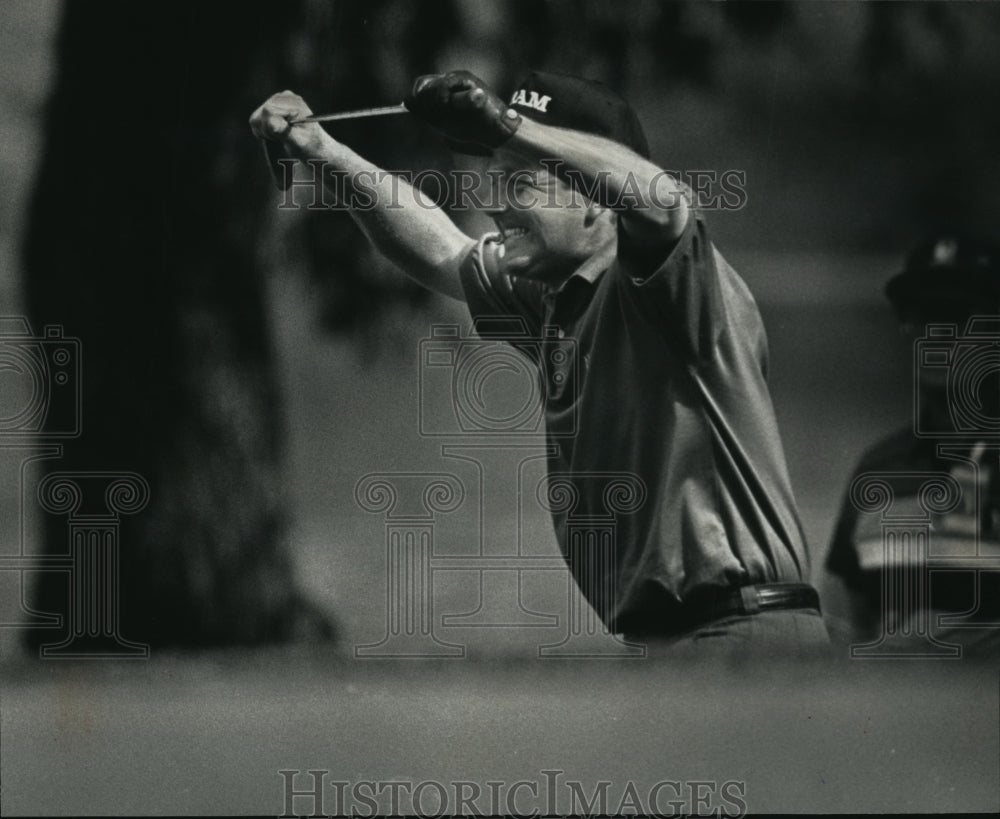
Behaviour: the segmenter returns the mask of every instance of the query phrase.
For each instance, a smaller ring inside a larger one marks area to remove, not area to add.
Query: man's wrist
[[[317,123],[308,123],[300,125],[295,125],[291,127],[286,137],[285,142],[290,155],[299,160],[306,160],[326,158],[331,154],[335,141]]]
[[[497,145],[490,147],[498,147],[506,143],[514,137],[523,123],[523,119],[519,113],[512,107],[505,107],[498,119],[498,129],[500,141]]]

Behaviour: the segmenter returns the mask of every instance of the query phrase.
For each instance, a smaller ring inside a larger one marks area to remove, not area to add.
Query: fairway
[[[538,801],[524,785],[513,806],[526,810],[544,805],[547,784],[554,780],[557,811],[570,812],[574,781],[588,800],[603,780],[609,811],[615,811],[630,783],[642,801],[657,782],[710,782],[699,791],[719,806],[718,792],[724,782],[745,783],[745,802],[750,813],[856,811],[991,811],[998,803],[998,679],[993,670],[949,663],[911,664],[904,678],[895,667],[874,663],[789,667],[777,664],[750,669],[675,666],[663,661],[473,662],[351,661],[332,653],[275,650],[157,657],[138,664],[7,663],[2,702],[3,815],[224,814],[280,814],[285,807],[281,770],[321,770],[350,789],[357,782],[437,782],[451,793],[455,782],[477,783],[483,792],[475,805],[489,816],[490,781],[496,782],[502,811],[508,791],[517,780],[537,784]],[[436,789],[425,788],[424,811],[434,814]],[[311,814],[310,798],[296,797],[296,813]],[[336,812],[333,788],[328,785],[325,812]],[[660,808],[679,797],[661,787]],[[305,773],[294,781],[300,791],[310,784]]]

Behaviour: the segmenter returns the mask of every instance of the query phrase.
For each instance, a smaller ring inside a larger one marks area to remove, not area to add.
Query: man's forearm
[[[324,188],[329,200],[344,207],[375,247],[410,276],[428,288],[460,300],[464,298],[458,274],[459,265],[474,244],[473,240],[461,231],[444,211],[430,202],[403,177],[380,169],[343,144],[336,141],[324,133],[322,137],[294,150],[297,159],[309,162],[322,171]]]
[[[572,181],[579,184],[597,201],[618,211],[624,227],[638,238],[646,236],[675,239],[683,232],[689,214],[687,200],[677,182],[662,169],[619,143],[594,135],[541,124],[524,117],[518,130],[503,147],[533,162],[556,162]]]

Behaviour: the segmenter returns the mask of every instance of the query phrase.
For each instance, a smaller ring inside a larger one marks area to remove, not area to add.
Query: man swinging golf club
[[[384,173],[312,122],[292,124],[312,113],[300,97],[287,91],[269,98],[250,118],[253,133],[302,161],[317,160],[338,177],[337,194],[350,203],[352,180],[364,175],[367,206],[349,212],[377,249],[426,287],[466,302],[473,317],[516,317],[539,338],[572,338],[571,360],[556,368],[536,360],[542,370],[547,436],[556,449],[548,470],[570,476],[578,495],[577,514],[602,514],[603,494],[586,475],[628,472],[641,478],[647,494],[641,509],[620,519],[615,557],[611,562],[569,547],[565,511],[552,513],[558,540],[580,589],[611,632],[693,654],[809,654],[829,643],[815,590],[805,583],[809,562],[766,381],[767,347],[760,315],[745,284],[714,247],[679,184],[651,161],[639,119],[625,101],[597,82],[534,71],[515,87],[508,105],[473,74],[460,71],[418,78],[405,104],[411,113],[440,132],[455,150],[489,156],[489,172],[503,183],[488,208],[498,232],[471,238],[404,181]]]

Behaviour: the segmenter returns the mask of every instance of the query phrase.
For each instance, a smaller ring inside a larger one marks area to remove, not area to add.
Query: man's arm
[[[472,142],[493,149],[501,148],[524,158],[526,168],[541,162],[556,162],[570,180],[579,184],[600,204],[618,211],[622,226],[636,240],[658,245],[675,241],[683,232],[689,216],[687,200],[679,184],[662,169],[625,146],[600,136],[542,124],[521,116],[507,105],[478,78],[468,72],[458,71],[417,78],[407,106],[430,124],[456,141]]]
[[[657,244],[675,242],[683,232],[689,216],[688,203],[676,181],[658,166],[621,144],[599,136],[546,125],[524,118],[521,125],[504,147],[530,161],[558,159],[568,176],[584,190],[595,193],[596,201],[617,211],[621,225],[631,237],[639,241]]]
[[[363,196],[357,199],[365,202],[365,207],[349,207],[348,212],[375,247],[410,276],[429,289],[460,300],[465,300],[459,276],[460,265],[475,244],[474,240],[462,232],[441,209],[430,204],[402,177],[388,174],[330,136],[316,123],[289,124],[291,120],[312,114],[302,97],[287,91],[273,96],[252,114],[250,121],[251,129],[257,137],[281,143],[289,156],[304,161],[318,161],[323,163],[325,185],[329,196],[339,195],[346,204],[354,201],[355,181],[363,180]],[[335,174],[337,185],[330,184]]]

